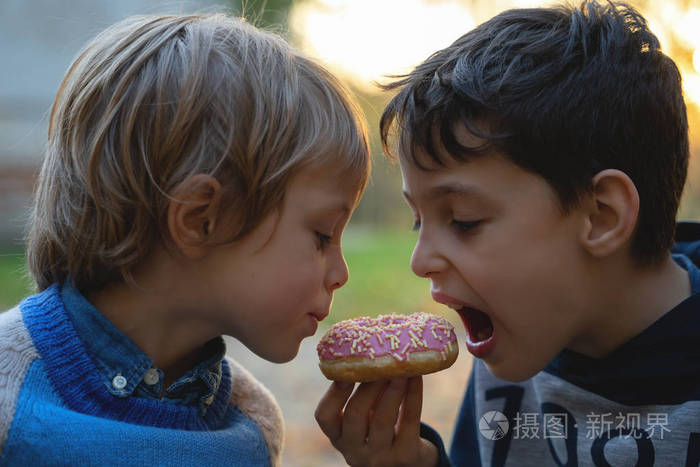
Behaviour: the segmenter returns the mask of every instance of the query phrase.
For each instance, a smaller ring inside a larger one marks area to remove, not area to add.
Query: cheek
[[[574,334],[581,317],[580,308],[576,302],[576,290],[565,270],[556,270],[544,268],[530,267],[522,270],[516,275],[503,275],[501,281],[492,281],[488,283],[488,304],[498,327],[512,339],[513,344],[524,349],[529,348],[533,355],[545,355],[548,359],[564,347]]]
[[[478,262],[475,257],[470,261],[469,256],[463,255],[464,263],[470,263],[471,274],[467,276],[469,284],[498,319],[517,327],[539,322],[545,325],[549,322],[558,323],[570,307],[572,298],[576,293],[575,269],[576,265],[572,253],[564,249],[558,249],[553,242],[542,239],[541,241],[524,244],[512,242],[505,242],[492,249],[482,251],[478,256]]]
[[[491,275],[502,276],[504,280],[515,285],[519,283],[525,288],[544,289],[548,284],[561,278],[560,274],[568,275],[571,268],[575,267],[575,247],[569,227],[563,222],[556,222],[546,215],[539,218],[532,218],[528,224],[520,225],[516,222],[502,228],[486,241],[478,255],[482,263],[478,266],[490,272]]]
[[[279,264],[274,269],[271,281],[273,285],[273,289],[278,291],[282,301],[289,303],[303,300],[307,300],[312,296],[318,293],[323,284],[323,272],[322,263],[314,254],[312,258],[307,255],[292,255]]]

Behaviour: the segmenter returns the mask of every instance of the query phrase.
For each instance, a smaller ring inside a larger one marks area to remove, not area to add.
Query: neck
[[[196,308],[196,303],[188,303],[187,299],[178,295],[178,290],[186,290],[173,272],[177,267],[164,261],[154,261],[134,272],[136,285],[123,282],[112,283],[100,290],[88,295],[87,299],[118,329],[127,336],[164,372],[166,386],[184,374],[200,360],[202,347],[206,342],[219,335],[211,327],[195,319],[196,315],[191,310]]]
[[[588,312],[586,331],[573,340],[568,348],[576,352],[595,358],[602,358],[641,332],[691,295],[691,285],[687,271],[681,267],[669,256],[663,263],[652,268],[641,268],[630,265],[628,261],[618,261],[616,266],[609,267],[594,280],[594,290],[598,291]],[[622,283],[619,278],[625,278]]]

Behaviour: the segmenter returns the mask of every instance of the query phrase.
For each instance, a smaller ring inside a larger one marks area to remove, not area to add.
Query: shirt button
[[[148,385],[155,385],[159,380],[159,376],[158,371],[154,368],[150,368],[146,373],[144,376],[144,382]]]
[[[112,381],[112,385],[114,389],[121,390],[125,388],[127,384],[127,379],[123,376],[121,374],[117,374],[113,379]]]

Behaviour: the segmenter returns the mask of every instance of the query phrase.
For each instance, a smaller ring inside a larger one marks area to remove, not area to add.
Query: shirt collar
[[[650,375],[659,380],[664,372],[676,374],[682,371],[697,375],[700,370],[699,350],[697,344],[697,337],[700,332],[700,320],[697,312],[700,302],[700,269],[685,255],[673,254],[673,260],[687,271],[691,285],[691,295],[638,334],[603,358],[593,358],[564,348],[544,370],[554,374],[578,375],[589,381],[607,381],[620,377],[620,367],[627,370],[626,380],[631,380],[634,374],[644,378]]]
[[[100,378],[109,392],[117,397],[126,397],[133,394],[143,397],[160,399],[163,377],[162,371],[154,366],[152,360],[127,336],[118,329],[78,291],[70,279],[63,284],[61,293],[66,311],[85,347],[88,355],[93,361],[98,370]],[[222,338],[218,337],[205,344],[201,361],[169,387],[165,392],[165,398],[171,402],[188,405],[198,400],[201,411],[205,412],[220,385],[222,374],[221,363],[225,354],[225,345]],[[158,382],[154,384],[147,384],[143,377],[153,368],[158,376]]]
[[[132,394],[136,387],[153,364],[152,359],[139,349],[133,341],[119,330],[78,291],[69,279],[64,284],[62,290],[62,297],[67,313],[83,343],[89,356],[95,363],[102,379],[109,392],[116,396],[124,397]]]

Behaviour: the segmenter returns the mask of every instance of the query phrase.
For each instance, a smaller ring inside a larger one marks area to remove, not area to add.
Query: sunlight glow
[[[680,16],[672,25],[674,32],[679,40],[683,42],[686,47],[697,47],[700,43],[700,16],[700,9],[695,8],[681,14]]]
[[[363,91],[378,92],[374,82],[387,82],[386,76],[406,73],[434,52],[447,46],[476,25],[505,9],[551,5],[556,1],[537,0],[306,0],[296,2],[290,14],[290,28],[304,52],[321,60],[335,72]],[[696,1],[672,0],[641,2],[631,0],[647,19],[652,30],[660,40],[663,51],[674,59],[682,72],[685,97],[700,106],[700,10]]]
[[[392,0],[319,0],[298,3],[291,12],[290,23],[292,32],[300,37],[302,50],[321,59],[330,67],[351,80],[354,85],[369,90],[376,89],[371,82],[386,82],[385,76],[408,72],[433,52],[447,46],[467,31],[474,27],[474,21],[466,6],[456,1]]]
[[[684,95],[687,101],[700,105],[700,46],[700,8],[684,8],[679,0],[659,2],[650,2],[646,10],[642,10],[649,23],[650,28],[657,36],[665,53],[675,60],[682,75]]]

